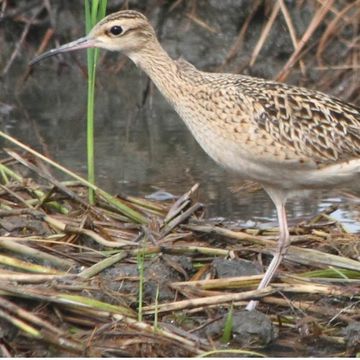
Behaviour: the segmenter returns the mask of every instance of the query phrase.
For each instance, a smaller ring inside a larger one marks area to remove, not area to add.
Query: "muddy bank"
[[[331,208],[310,221],[291,228],[292,246],[274,281],[264,290],[255,290],[276,246],[277,229],[262,230],[258,228],[228,227],[220,222],[210,222],[204,218],[204,206],[196,201],[197,184],[188,192],[163,201],[131,197],[112,197],[99,188],[96,192],[96,205],[90,206],[87,201],[87,189],[78,181],[58,181],[48,173],[45,166],[35,157],[11,151],[8,158],[1,160],[0,223],[0,289],[1,351],[4,356],[194,356],[213,351],[219,356],[229,351],[240,356],[350,356],[359,351],[359,299],[360,287],[359,256],[359,236],[347,233],[340,224],[328,217],[336,208]],[[257,311],[251,313],[243,310],[249,299],[260,299]]]
[[[220,168],[203,152],[175,113],[135,66],[119,54],[102,52],[98,70],[96,112],[96,164],[97,183],[111,192],[146,196],[157,190],[184,192],[196,182],[201,184],[198,198],[207,205],[207,217],[222,217],[243,223],[255,221],[257,225],[277,220],[271,200],[261,190],[248,194],[247,187],[238,178]],[[40,45],[47,49],[84,35],[84,23],[82,5],[52,2],[50,10],[42,9],[43,1],[30,2],[25,1],[9,2],[0,24],[0,71],[7,67],[14,51],[18,50],[8,71],[0,81],[0,122],[6,131],[79,173],[86,175],[85,144],[86,93],[85,52],[78,52],[51,59],[39,65],[25,81],[28,61],[33,58]],[[202,70],[240,72],[270,79],[278,76],[294,52],[290,31],[291,27],[299,41],[319,12],[319,4],[310,1],[286,3],[291,22],[286,21],[283,12],[279,10],[273,22],[269,22],[276,2],[268,1],[130,1],[129,6],[144,12],[149,16],[164,46],[174,58],[183,56]],[[301,62],[296,62],[285,80],[290,83],[302,85],[321,90],[359,104],[358,34],[357,21],[358,17],[357,8],[344,9],[349,5],[346,1],[338,1],[324,17],[300,53]],[[317,192],[307,199],[290,202],[288,210],[290,219],[297,222],[303,218],[310,218],[334,203],[341,205],[336,218],[351,225],[359,215],[346,205],[346,196],[338,192],[325,193]],[[124,7],[124,1],[109,1],[108,13]],[[343,16],[337,17],[344,10]]]

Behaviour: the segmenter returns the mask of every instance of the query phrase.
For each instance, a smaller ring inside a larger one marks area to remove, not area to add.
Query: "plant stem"
[[[88,49],[87,52],[88,76],[88,91],[87,114],[87,156],[88,180],[91,184],[95,184],[94,141],[94,119],[95,97],[96,66],[99,53],[99,49]],[[105,16],[107,0],[92,0],[90,5],[90,0],[85,0],[86,31],[88,33],[97,22]],[[95,199],[95,194],[93,189],[89,188],[89,203],[94,205]]]

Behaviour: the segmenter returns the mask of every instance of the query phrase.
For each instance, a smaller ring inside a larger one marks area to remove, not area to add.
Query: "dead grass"
[[[221,317],[229,306],[241,310],[249,299],[256,298],[261,300],[259,309],[268,314],[279,328],[281,335],[272,346],[282,346],[281,350],[267,350],[253,344],[248,350],[256,348],[265,354],[284,355],[284,349],[299,341],[300,321],[308,316],[321,325],[313,335],[319,343],[327,342],[329,356],[350,354],[354,349],[347,347],[348,342],[343,330],[359,317],[360,287],[359,260],[354,253],[344,256],[343,244],[350,247],[359,241],[358,235],[348,234],[325,213],[310,222],[291,229],[293,244],[276,280],[267,289],[255,290],[262,275],[218,278],[212,269],[214,258],[255,260],[261,258],[267,263],[276,243],[277,231],[253,229],[227,229],[220,224],[208,224],[202,220],[202,205],[192,201],[196,186],[172,203],[160,203],[138,198],[117,199],[145,219],[143,224],[132,220],[100,195],[95,206],[88,206],[86,188],[78,181],[59,182],[46,175],[46,168],[34,154],[21,154],[11,149],[9,158],[1,160],[0,223],[0,316],[3,325],[2,330],[2,352],[20,356],[80,355],[85,356],[195,356],[223,347],[218,338],[210,338],[203,333],[190,330],[204,328],[215,319]],[[144,285],[157,284],[159,299],[153,293],[145,290],[142,307],[142,321],[138,321],[138,300],[139,272],[126,273],[138,263],[138,252],[144,253]],[[331,248],[321,250],[331,238]],[[306,344],[309,338],[307,333],[300,341]],[[314,330],[308,323],[300,325]]]

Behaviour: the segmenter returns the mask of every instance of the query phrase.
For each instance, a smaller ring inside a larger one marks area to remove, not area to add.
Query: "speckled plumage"
[[[337,99],[316,91],[237,74],[209,73],[200,71],[183,59],[173,61],[158,42],[154,30],[144,15],[134,11],[121,11],[110,15],[98,23],[87,36],[41,55],[34,62],[61,52],[71,51],[88,47],[95,47],[122,52],[148,74],[160,91],[179,114],[203,149],[218,163],[236,172],[241,176],[260,182],[275,204],[278,216],[280,232],[278,248],[259,286],[260,289],[268,285],[285,254],[289,245],[289,234],[284,204],[289,196],[303,190],[336,186],[360,180],[360,109]],[[256,306],[256,301],[252,301],[246,309],[251,310]]]
[[[170,86],[167,82],[166,89],[162,89],[163,78],[156,78],[155,82],[175,108],[205,151],[218,163],[235,171],[241,176],[255,180],[266,185],[275,186],[286,191],[293,191],[345,184],[360,176],[360,109],[338,99],[316,91],[275,82],[241,75],[201,72],[184,60],[174,61],[175,68]]]

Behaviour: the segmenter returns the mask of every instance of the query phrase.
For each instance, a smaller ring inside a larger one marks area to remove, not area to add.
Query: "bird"
[[[155,30],[145,15],[135,10],[123,10],[111,14],[99,21],[86,36],[41,54],[30,62],[31,66],[48,57],[62,53],[88,48],[97,48],[124,53],[135,65],[144,71],[184,122],[203,150],[220,165],[239,175],[239,178],[248,179],[259,183],[274,203],[279,223],[279,238],[271,261],[257,289],[261,289],[268,286],[287,252],[290,242],[290,238],[285,207],[288,199],[312,190],[337,187],[360,181],[360,108],[318,91],[240,74],[203,72],[182,58],[175,60],[170,57],[157,38]],[[255,309],[259,300],[253,298],[245,308],[250,311]]]

